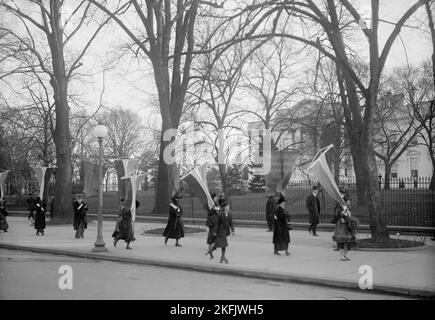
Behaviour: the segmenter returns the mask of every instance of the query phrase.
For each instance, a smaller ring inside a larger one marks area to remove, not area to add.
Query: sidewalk
[[[164,246],[163,237],[156,235],[142,235],[142,230],[164,227],[163,223],[151,223],[137,222],[135,226],[135,234],[136,240],[133,244],[133,250],[126,250],[124,241],[118,242],[118,246],[114,248],[111,235],[115,225],[115,221],[103,221],[103,236],[109,251],[105,253],[95,253],[91,252],[96,236],[97,221],[90,221],[85,232],[85,239],[74,239],[74,231],[72,226],[47,226],[44,236],[37,236],[25,217],[8,217],[10,228],[8,233],[0,232],[0,248],[19,249],[97,259],[103,259],[122,262],[146,264],[244,276],[354,289],[359,290],[359,267],[366,264],[373,269],[373,292],[435,298],[435,243],[426,237],[426,245],[417,249],[393,252],[352,251],[348,254],[352,261],[343,262],[339,260],[339,253],[334,251],[332,247],[331,232],[322,231],[319,237],[312,237],[306,231],[298,230],[291,231],[290,256],[273,256],[272,233],[260,228],[244,228],[235,226],[237,235],[229,237],[229,247],[227,251],[228,265],[219,263],[220,249],[215,252],[215,259],[211,260],[205,254],[207,231],[187,235],[181,240],[182,248],[174,247],[174,240],[169,240],[168,245]]]

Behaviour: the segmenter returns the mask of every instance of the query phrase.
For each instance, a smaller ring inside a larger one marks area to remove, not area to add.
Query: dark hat
[[[212,199],[215,197],[216,197],[216,193],[213,193],[210,195]]]
[[[280,197],[277,201],[277,203],[278,205],[284,202],[287,202],[286,198],[282,195],[280,195]]]
[[[317,186],[315,184],[312,188],[312,190],[318,190]]]
[[[226,199],[222,196],[221,197],[218,201],[219,206],[222,206],[222,203],[226,203]]]
[[[176,192],[172,197],[172,199],[181,199],[182,197],[179,192]]]
[[[135,205],[136,203],[136,209],[140,206],[140,202],[136,200]]]
[[[228,205],[228,203],[224,198],[222,202],[221,200],[219,204],[221,207],[224,207]]]

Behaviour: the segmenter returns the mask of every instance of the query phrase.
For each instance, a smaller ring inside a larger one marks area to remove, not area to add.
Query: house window
[[[290,146],[290,143],[289,138],[285,137],[284,136],[283,141],[282,149],[286,148]]]
[[[411,157],[410,159],[410,163],[411,177],[413,178],[418,177],[418,158],[416,157]]]
[[[393,165],[391,169],[391,179],[397,179],[398,176],[397,171],[397,163],[393,164]]]

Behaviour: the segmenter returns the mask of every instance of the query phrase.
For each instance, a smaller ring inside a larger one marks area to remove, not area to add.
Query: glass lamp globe
[[[93,134],[98,138],[105,138],[108,132],[108,130],[106,126],[102,125],[97,125],[94,129]]]

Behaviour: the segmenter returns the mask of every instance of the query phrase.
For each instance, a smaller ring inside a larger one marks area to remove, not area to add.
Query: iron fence
[[[430,178],[420,178],[416,179],[406,178],[399,178],[390,180],[390,189],[385,189],[385,181],[380,178],[381,197],[386,223],[391,226],[412,226],[435,227],[435,191],[429,190]],[[244,194],[230,195],[230,203],[234,219],[247,220],[265,221],[265,209],[267,200],[265,192],[249,192]],[[305,204],[306,198],[310,193],[314,181],[291,181],[284,193],[288,200],[287,207],[293,222],[308,222],[308,214]],[[369,224],[369,209],[364,199],[358,199],[357,184],[354,180],[349,179],[340,181],[339,186],[347,192],[351,200],[352,213],[364,224]],[[207,214],[197,197],[184,197],[180,200],[186,217],[204,218]],[[157,215],[153,210],[155,203],[153,188],[146,191],[138,191],[137,198],[141,204],[137,211],[137,215]],[[318,196],[321,204],[320,223],[329,223],[333,217],[335,202],[321,187]],[[117,189],[112,185],[104,194],[103,207],[104,213],[116,214],[119,206],[117,191],[112,189]],[[8,195],[6,192],[5,199],[10,207],[25,209],[26,195]],[[97,196],[87,199],[90,212],[97,210]],[[160,213],[159,215],[167,215],[167,213]]]

